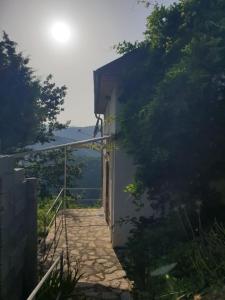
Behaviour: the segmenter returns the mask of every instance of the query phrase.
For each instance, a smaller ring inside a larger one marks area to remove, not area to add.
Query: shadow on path
[[[76,268],[78,260],[80,267],[80,271],[83,275],[79,283],[79,289],[90,299],[99,300],[103,299],[114,300],[119,299],[126,300],[131,299],[130,295],[131,285],[123,269],[111,244],[109,229],[106,223],[103,210],[102,208],[98,209],[67,209],[65,213],[66,217],[68,238],[68,245],[70,256],[70,264],[72,268]],[[65,235],[62,233],[58,246],[56,255],[58,255],[61,251],[66,249]],[[49,238],[51,235],[50,231]]]

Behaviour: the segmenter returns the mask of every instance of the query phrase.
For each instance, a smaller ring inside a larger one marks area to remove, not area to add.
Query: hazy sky
[[[60,85],[65,84],[68,88],[68,93],[65,100],[65,112],[62,113],[59,119],[63,121],[71,120],[71,125],[83,126],[95,124],[95,120],[93,112],[94,97],[93,86],[93,71],[105,64],[118,57],[112,47],[115,44],[123,40],[134,41],[143,39],[143,32],[145,29],[146,17],[149,13],[149,9],[137,4],[137,0],[0,0],[0,31],[4,30],[9,34],[10,38],[17,42],[19,50],[30,56],[30,64],[37,72],[38,76],[43,77],[50,73],[53,74],[55,82]],[[51,34],[50,30],[55,22],[64,22],[71,28],[71,39],[66,43],[62,44],[56,41]],[[163,2],[173,2],[168,0]]]

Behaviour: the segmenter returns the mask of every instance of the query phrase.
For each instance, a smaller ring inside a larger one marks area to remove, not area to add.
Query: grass
[[[96,203],[90,204],[82,204],[76,203],[76,199],[75,199],[71,197],[67,197],[66,202],[66,206],[67,208],[76,209],[83,208],[83,209],[87,208],[85,209],[94,208],[92,209],[97,208],[101,208],[102,204],[102,201],[100,199],[95,202]]]
[[[46,198],[38,201],[37,216],[37,222],[38,234],[38,238],[42,238],[47,234],[46,231],[46,227],[50,222],[54,214],[54,212],[49,213],[48,216],[46,215],[54,200],[50,198]]]
[[[68,269],[64,270],[63,274],[61,274],[59,269],[54,270],[50,276],[46,281],[38,293],[37,297],[35,298],[38,300],[56,300],[56,299],[60,300],[65,299],[84,300],[87,298],[77,290],[77,284],[80,279],[83,276],[80,272],[80,264],[78,260],[73,270],[70,266]]]

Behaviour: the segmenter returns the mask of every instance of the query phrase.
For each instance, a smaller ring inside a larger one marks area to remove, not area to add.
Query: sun
[[[58,43],[65,44],[69,42],[71,38],[71,31],[70,27],[67,23],[59,21],[52,24],[51,29],[51,34],[54,40],[58,42]]]

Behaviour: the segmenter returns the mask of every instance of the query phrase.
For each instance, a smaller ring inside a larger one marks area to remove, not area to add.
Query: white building
[[[127,185],[133,182],[133,178],[135,173],[135,167],[132,161],[132,157],[129,156],[124,149],[115,142],[115,144],[110,142],[110,140],[106,142],[106,148],[103,154],[103,204],[107,221],[110,229],[113,247],[120,247],[125,246],[131,228],[131,224],[126,224],[120,225],[120,219],[128,217],[152,216],[153,212],[149,202],[146,198],[141,200],[144,206],[137,212],[137,207],[133,202],[131,196],[126,192],[124,190]],[[95,115],[104,115],[104,125],[103,131],[104,135],[109,135],[114,136],[120,131],[118,118],[122,105],[119,101],[121,86],[121,75],[129,65],[141,58],[139,52],[132,52],[94,71],[94,91],[95,95],[94,102]]]

